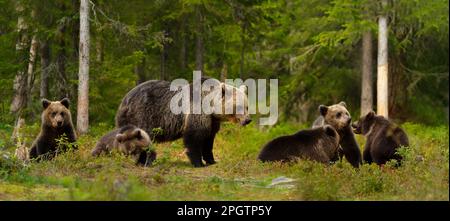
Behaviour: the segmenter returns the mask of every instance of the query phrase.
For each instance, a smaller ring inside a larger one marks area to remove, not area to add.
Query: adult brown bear
[[[182,138],[187,151],[186,153],[192,164],[196,167],[205,166],[202,159],[209,165],[215,163],[214,157],[212,152],[215,135],[219,130],[221,121],[227,121],[238,122],[242,125],[247,125],[251,120],[248,111],[248,102],[244,87],[237,88],[214,79],[202,78],[200,82],[213,82],[214,86],[220,88],[222,93],[218,93],[217,98],[223,107],[231,105],[234,110],[243,110],[243,113],[234,112],[229,114],[222,110],[206,113],[204,111],[197,113],[190,112],[174,113],[171,111],[170,104],[173,97],[179,94],[182,89],[176,90],[171,90],[171,83],[166,81],[152,80],[142,83],[131,90],[123,99],[119,107],[116,117],[116,126],[120,127],[131,124],[143,129],[149,134],[151,138],[157,142],[171,141]],[[184,86],[192,96],[189,96],[189,109],[192,110],[194,104],[193,100],[194,89],[192,83]],[[213,95],[212,92],[201,92],[201,98]],[[235,102],[239,99],[244,102]]]

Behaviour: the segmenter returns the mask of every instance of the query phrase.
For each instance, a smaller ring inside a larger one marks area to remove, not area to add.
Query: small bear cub
[[[313,128],[315,129],[302,130],[292,135],[278,137],[272,140],[265,145],[257,158],[263,162],[272,161],[291,162],[298,158],[316,161],[327,164],[336,159],[337,157],[340,137],[337,131],[331,125],[324,125],[324,126]]]
[[[399,164],[403,158],[397,153],[397,149],[402,146],[405,147],[409,146],[409,142],[407,134],[399,127],[381,115],[376,115],[375,112],[371,111],[356,122],[355,121],[352,125],[355,134],[363,134],[366,138],[366,142],[363,154],[363,159],[366,163],[370,163],[374,162],[379,165],[384,165],[388,160],[395,159]]]
[[[70,148],[77,149],[76,140],[76,135],[69,108],[69,98],[65,98],[59,101],[50,101],[46,99],[41,100],[43,109],[41,116],[41,129],[39,134],[33,143],[28,155],[30,159],[43,160],[49,160],[56,156],[60,152],[67,150]],[[67,143],[63,143],[59,142],[62,138],[66,138]]]
[[[144,149],[149,146],[151,142],[149,135],[143,130],[133,125],[127,125],[120,128],[114,130],[103,136],[98,142],[92,152],[92,156],[96,157],[100,155],[105,152],[109,153],[113,151],[117,151],[126,155],[134,157],[137,165],[147,166],[151,165],[156,158],[156,153],[153,149],[148,151]]]

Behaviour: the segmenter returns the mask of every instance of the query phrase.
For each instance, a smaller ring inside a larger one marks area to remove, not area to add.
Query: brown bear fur
[[[205,165],[202,160],[208,165],[216,163],[212,152],[215,135],[219,131],[221,121],[227,121],[238,122],[245,125],[251,122],[250,117],[248,113],[247,98],[243,89],[233,87],[215,80],[216,84],[221,86],[222,90],[221,102],[225,103],[234,101],[225,99],[225,93],[233,92],[234,97],[243,96],[245,100],[243,108],[246,112],[240,115],[236,114],[217,114],[213,113],[209,114],[175,114],[171,112],[170,105],[171,99],[180,91],[171,91],[170,88],[171,83],[166,81],[150,80],[139,85],[134,88],[124,97],[116,115],[116,126],[119,127],[130,124],[134,125],[146,131],[157,142],[171,141],[183,138],[184,144],[187,150],[186,153],[191,163],[196,167],[201,167]],[[192,83],[189,85],[191,104],[192,105],[193,90]],[[201,78],[203,82],[209,78]],[[200,96],[207,96],[203,92]]]
[[[366,142],[363,154],[363,160],[368,163],[374,162],[379,165],[385,164],[388,160],[395,159],[399,164],[403,158],[397,154],[397,149],[402,146],[406,147],[409,146],[409,142],[407,134],[398,126],[382,116],[377,115],[372,111],[352,125],[356,134],[363,134],[366,138]]]
[[[329,125],[325,125],[325,126],[307,130],[302,130],[292,135],[284,136],[276,138],[267,143],[262,149],[258,157],[262,162],[271,161],[289,162],[298,158],[312,160],[328,164],[336,157],[339,145],[339,135],[333,127]]]
[[[72,121],[71,114],[69,108],[69,99],[65,98],[60,101],[50,101],[46,99],[42,99],[42,104],[44,109],[41,116],[41,129],[39,134],[35,140],[30,150],[30,159],[52,159],[58,151],[63,151],[67,149],[67,146],[65,145],[59,148],[57,140],[61,139],[64,135],[66,137],[68,143],[76,143],[76,136]],[[73,147],[77,148],[75,145]]]
[[[133,125],[127,125],[125,126],[114,130],[110,132],[101,138],[96,145],[92,152],[92,156],[98,156],[103,153],[109,153],[113,151],[117,151],[126,155],[133,156],[136,160],[136,164],[145,166],[149,166],[156,158],[156,153],[153,149],[148,152],[144,149],[151,144],[151,141],[148,134],[143,130]]]
[[[351,126],[351,117],[347,109],[345,102],[341,102],[330,106],[320,105],[319,110],[321,116],[316,119],[313,124],[313,128],[322,126],[328,124],[334,127],[340,136],[340,145],[339,152],[340,157],[345,156],[346,160],[354,167],[359,167],[362,162],[361,152],[358,144],[355,139]]]

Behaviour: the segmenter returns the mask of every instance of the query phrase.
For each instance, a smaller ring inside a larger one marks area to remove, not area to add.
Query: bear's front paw
[[[208,161],[206,161],[206,166],[212,165],[218,163],[216,161],[212,160]]]
[[[201,167],[205,167],[205,164],[202,162],[195,162],[197,163],[192,163],[194,167],[198,168]]]

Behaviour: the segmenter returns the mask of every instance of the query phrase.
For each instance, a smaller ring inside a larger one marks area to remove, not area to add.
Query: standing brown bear
[[[69,108],[69,98],[65,98],[60,101],[50,101],[46,99],[42,99],[43,111],[41,117],[41,130],[39,134],[35,140],[30,150],[30,159],[38,158],[39,159],[51,159],[60,151],[65,151],[68,147],[64,145],[64,146],[59,147],[63,149],[58,149],[58,144],[57,140],[61,139],[62,137],[66,137],[68,143],[76,143],[76,136],[72,121],[71,114]]]
[[[273,161],[289,162],[298,158],[317,161],[323,163],[329,163],[335,159],[336,157],[339,145],[339,135],[333,127],[329,125],[325,125],[325,126],[307,130],[302,130],[292,135],[278,137],[267,143],[262,149],[258,157],[262,162]]]
[[[113,151],[117,151],[126,155],[130,155],[136,159],[136,164],[140,165],[147,166],[151,165],[156,158],[156,153],[153,149],[149,151],[145,150],[151,143],[149,135],[143,130],[133,125],[126,125],[126,126],[116,129],[103,136],[98,142],[92,152],[92,156],[96,157],[104,153],[108,153]]]
[[[202,160],[208,165],[214,164],[215,162],[212,150],[215,136],[219,130],[221,121],[239,122],[242,126],[252,122],[248,113],[248,103],[247,96],[245,92],[245,86],[238,88],[210,78],[202,78],[201,82],[209,81],[216,88],[220,88],[220,91],[201,92],[201,98],[214,97],[222,104],[222,108],[229,106],[233,107],[232,113],[228,113],[223,110],[215,110],[211,113],[193,113],[189,112],[173,113],[170,108],[171,100],[180,93],[184,89],[190,93],[189,100],[190,106],[185,108],[193,109],[194,101],[192,101],[194,92],[193,83],[182,86],[182,89],[175,90],[171,90],[171,83],[166,81],[151,80],[140,84],[134,88],[124,97],[116,115],[116,126],[120,127],[131,124],[143,129],[157,142],[171,141],[183,138],[184,144],[187,150],[186,153],[192,165],[199,167],[205,166]],[[244,110],[240,113],[233,110]],[[239,100],[244,102],[235,102]]]
[[[407,134],[399,127],[384,117],[376,114],[372,111],[352,125],[356,134],[363,134],[366,138],[365,148],[363,154],[363,160],[368,163],[374,162],[379,165],[384,165],[388,160],[395,159],[399,164],[403,158],[397,153],[397,149],[402,146],[406,147],[409,146],[409,142]]]
[[[322,126],[328,124],[334,127],[340,136],[340,155],[345,157],[348,162],[354,167],[359,167],[362,162],[361,152],[358,144],[355,139],[354,134],[352,130],[351,123],[351,117],[347,109],[346,103],[342,101],[342,102],[330,106],[320,105],[319,110],[321,116],[316,119],[313,124],[313,128]]]

